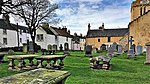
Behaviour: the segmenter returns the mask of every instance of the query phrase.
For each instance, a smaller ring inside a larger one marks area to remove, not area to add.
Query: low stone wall
[[[51,70],[40,68],[41,69],[37,69],[22,73],[18,74],[3,78],[0,79],[0,84],[64,84],[67,77],[71,75],[68,71],[52,70]]]

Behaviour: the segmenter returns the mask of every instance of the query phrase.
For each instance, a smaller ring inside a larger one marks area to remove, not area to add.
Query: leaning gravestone
[[[145,44],[147,46],[146,51],[146,60],[145,64],[150,64],[150,42],[149,42]]]
[[[86,56],[88,57],[92,57],[92,45],[87,45],[85,51]]]
[[[113,51],[117,51],[117,45],[118,45],[115,41],[112,45],[112,48],[115,50]]]
[[[136,55],[138,55],[142,54],[142,47],[143,46],[139,45],[138,44],[137,49]]]

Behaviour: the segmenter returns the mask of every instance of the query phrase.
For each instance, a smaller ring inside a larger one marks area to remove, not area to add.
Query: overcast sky
[[[92,24],[91,25],[91,29],[98,29],[99,25],[100,27],[103,22],[105,24],[105,28],[127,28],[130,20],[130,6],[133,0],[51,0],[53,1],[49,0],[53,3],[57,3],[59,6],[59,8],[56,12],[58,16],[62,21],[61,23],[56,26],[58,26],[62,27],[62,25],[67,27],[71,32],[73,34],[75,31],[78,35],[81,33],[84,35],[86,35],[88,27],[87,29],[88,23]]]

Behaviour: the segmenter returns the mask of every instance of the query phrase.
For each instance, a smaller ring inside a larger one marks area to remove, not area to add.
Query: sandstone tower
[[[137,1],[133,1],[131,5],[131,17],[130,15],[131,19],[130,17],[131,21],[132,21],[140,16],[144,15],[147,11],[148,12],[149,9],[150,11],[150,0],[135,0]]]

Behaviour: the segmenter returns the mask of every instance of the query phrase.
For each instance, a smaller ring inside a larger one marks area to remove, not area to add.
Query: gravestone
[[[128,58],[135,58],[135,54],[133,49],[129,49],[128,52],[127,56],[128,54]]]
[[[66,43],[64,45],[64,55],[70,55],[69,50],[69,45],[70,44]]]
[[[128,51],[129,47],[128,49],[128,44],[126,44],[124,50],[124,52],[128,52]]]
[[[132,49],[132,45],[134,45],[132,43],[134,42],[133,37],[134,36],[130,36],[129,45],[130,43],[130,49]]]
[[[63,51],[63,47],[61,43],[59,49],[60,47],[60,51]]]
[[[52,51],[53,49],[53,53],[54,55],[57,50],[57,45],[53,45]]]
[[[23,43],[23,52],[26,53],[27,53],[27,44],[25,43]]]
[[[133,44],[130,49],[132,49],[134,52],[135,54],[136,50],[135,48],[136,48],[135,44]]]
[[[97,48],[94,47],[92,50],[93,53],[97,53]]]
[[[34,53],[33,41],[32,43],[30,40],[29,45],[29,51],[30,53]]]
[[[85,51],[86,56],[88,57],[92,57],[92,45],[87,45]]]
[[[100,48],[100,51],[106,51],[106,45],[104,44],[102,44]]]
[[[49,44],[48,46],[48,50],[52,50],[52,45]]]
[[[142,47],[143,46],[139,45],[138,44],[137,49],[136,55],[138,55],[142,54]]]
[[[122,54],[123,49],[121,45],[118,45],[118,52],[116,53],[121,54]]]
[[[113,51],[117,51],[117,45],[118,45],[115,41],[112,45],[112,48],[115,50]]]
[[[108,55],[114,56],[114,48],[113,47],[109,47],[108,50]]]
[[[145,44],[147,46],[146,51],[146,60],[145,64],[150,64],[150,42],[149,42]]]

